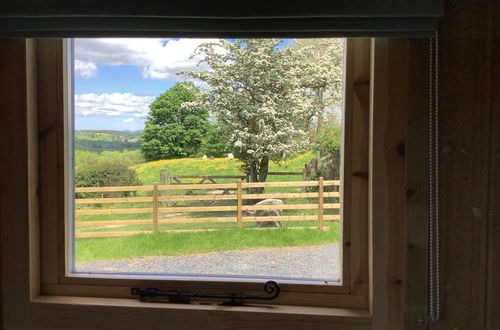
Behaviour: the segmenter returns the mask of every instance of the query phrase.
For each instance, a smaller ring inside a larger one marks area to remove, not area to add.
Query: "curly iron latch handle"
[[[153,288],[131,288],[131,295],[137,295],[141,301],[154,302],[163,302],[187,304],[191,303],[192,298],[206,298],[225,299],[229,299],[222,302],[222,305],[233,306],[243,306],[245,300],[272,300],[278,297],[280,293],[280,288],[277,282],[273,281],[269,281],[264,284],[264,291],[270,295],[265,296],[245,295],[233,293],[229,294],[212,294],[194,293],[175,291],[163,291]]]

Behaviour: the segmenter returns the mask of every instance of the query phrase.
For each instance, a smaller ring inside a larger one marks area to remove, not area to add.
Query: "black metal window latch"
[[[272,300],[278,297],[280,293],[280,288],[277,282],[273,281],[269,281],[264,284],[264,291],[269,295],[265,296],[247,295],[233,293],[229,294],[216,294],[194,293],[175,291],[163,291],[153,288],[131,288],[131,295],[137,295],[141,301],[152,302],[165,302],[174,303],[189,304],[193,298],[212,298],[225,300],[220,304],[230,306],[243,306],[246,300]]]

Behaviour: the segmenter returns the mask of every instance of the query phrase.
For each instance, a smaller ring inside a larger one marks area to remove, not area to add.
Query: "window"
[[[55,122],[57,128],[48,139],[53,141],[41,144],[41,190],[48,193],[41,195],[41,232],[42,292],[46,294],[56,294],[73,295],[84,290],[86,295],[101,297],[130,297],[129,287],[155,287],[189,291],[197,290],[218,291],[234,290],[254,293],[261,291],[263,279],[211,278],[187,278],[180,276],[129,275],[97,274],[74,273],[70,267],[73,244],[69,238],[72,229],[61,215],[65,214],[66,219],[70,219],[72,210],[64,205],[69,195],[71,175],[62,175],[73,171],[65,150],[71,150],[65,135],[71,131],[72,122],[66,115],[71,104],[72,87],[56,89],[55,86],[67,86],[71,81],[66,74],[73,64],[69,61],[62,65],[67,60],[68,43],[62,40],[40,40],[39,50],[42,55],[41,61],[50,61],[57,70],[48,72],[42,69],[39,77],[40,91],[49,96],[40,108],[40,129]],[[343,177],[343,193],[342,260],[342,282],[309,281],[305,280],[294,281],[280,280],[282,295],[277,299],[276,304],[342,307],[366,309],[368,305],[368,186],[369,101],[367,92],[370,74],[370,39],[348,39],[346,46],[344,141],[344,173],[353,173]],[[56,84],[44,83],[45,79],[58,82]],[[58,240],[46,238],[56,235]]]
[[[69,219],[75,231],[72,273],[162,274],[171,276],[226,277],[243,281],[247,278],[341,284],[340,254],[341,236],[340,170],[341,166],[344,39],[329,38],[311,39],[128,39],[74,39],[74,111],[68,117],[75,127],[75,132],[68,132],[75,148],[67,153],[74,156],[75,220]]]
[[[308,326],[318,324],[325,327],[342,328],[358,323],[358,328],[371,328],[369,315],[374,315],[374,328],[390,328],[375,323],[375,319],[392,320],[400,314],[394,309],[384,308],[401,298],[403,242],[399,233],[403,223],[405,195],[404,186],[404,159],[401,155],[405,117],[409,99],[409,84],[423,96],[426,79],[411,80],[409,71],[424,71],[427,41],[417,41],[376,39],[372,41],[370,57],[360,56],[354,63],[363,63],[362,58],[370,60],[370,79],[362,75],[354,75],[359,95],[367,94],[366,82],[370,80],[371,125],[369,131],[369,156],[368,213],[369,267],[368,294],[365,298],[373,308],[354,310],[303,307],[314,301],[339,299],[340,294],[324,295],[311,295],[295,301],[299,306],[293,308],[288,306],[228,308],[222,306],[198,305],[184,306],[140,303],[132,299],[113,299],[108,297],[128,297],[130,286],[162,285],[148,279],[142,279],[138,282],[103,278],[80,281],[67,277],[64,271],[65,259],[64,236],[64,179],[65,121],[63,108],[65,88],[61,40],[39,40],[8,40],[1,43],[5,63],[12,63],[11,69],[2,71],[2,79],[10,83],[2,85],[14,96],[6,98],[11,106],[18,111],[2,112],[3,133],[11,134],[15,145],[6,144],[5,149],[13,159],[2,158],[11,170],[3,179],[12,184],[13,194],[3,195],[2,224],[3,263],[2,272],[6,284],[2,293],[8,302],[2,306],[7,324],[30,327],[63,328],[71,327],[76,320],[84,320],[86,325],[98,328],[157,326],[160,321],[172,326],[189,320],[189,326],[202,328],[211,322],[226,322],[235,327],[242,327],[252,322],[269,326]],[[343,299],[336,300],[336,306],[355,307],[351,297],[342,294]],[[359,180],[366,179],[365,171],[354,165],[352,171]],[[232,283],[227,283],[221,290],[240,290]],[[203,283],[192,282],[190,288],[206,288]],[[12,219],[5,227],[6,214]],[[418,102],[425,103],[424,96],[418,98]],[[408,147],[407,154],[415,156]],[[354,277],[351,283],[360,283]],[[415,51],[420,55],[413,57]]]
[[[38,322],[56,327],[66,326],[84,314],[89,325],[114,327],[124,321],[130,326],[156,325],[160,322],[183,322],[189,318],[190,325],[203,327],[206,319],[229,322],[236,327],[252,322],[279,322],[283,326],[319,324],[330,327],[358,324],[360,328],[371,328],[371,315],[387,315],[385,307],[388,301],[401,297],[403,250],[399,235],[404,214],[404,159],[401,155],[406,110],[408,109],[409,79],[408,59],[413,48],[427,55],[425,47],[406,40],[376,40],[350,39],[348,45],[355,56],[347,57],[346,94],[346,108],[352,107],[352,120],[346,115],[346,121],[357,125],[353,132],[358,132],[346,138],[346,143],[359,139],[366,141],[369,152],[354,152],[351,161],[344,161],[345,172],[353,175],[351,194],[360,200],[368,199],[368,205],[348,196],[343,203],[351,205],[343,211],[358,214],[366,213],[365,221],[356,222],[357,216],[344,229],[344,252],[348,251],[343,270],[350,269],[343,278],[349,286],[331,286],[283,283],[281,300],[271,308],[244,307],[238,308],[204,305],[181,306],[140,303],[133,299],[108,299],[113,298],[130,298],[130,287],[144,287],[175,288],[179,290],[261,292],[261,284],[170,279],[167,283],[154,277],[138,277],[119,278],[108,276],[68,276],[65,266],[70,264],[66,258],[67,228],[65,224],[65,201],[68,169],[64,153],[68,148],[65,136],[66,125],[65,110],[68,90],[64,72],[67,65],[63,40],[28,40],[27,46],[19,46],[29,57],[29,69],[37,62],[37,79],[28,78],[30,91],[38,90],[38,118],[30,112],[29,125],[38,125],[39,187],[39,198],[33,198],[39,206],[39,216],[29,216],[30,220],[5,229],[2,234],[8,244],[22,244],[22,253],[14,254],[12,274],[16,274],[23,283],[28,282],[17,269],[22,268],[26,277],[30,268],[30,286],[32,303],[22,301],[22,296],[8,288],[5,296],[16,297],[4,310],[12,308],[19,311],[29,305],[29,322]],[[22,239],[28,233],[32,236],[29,244]],[[29,270],[26,262],[28,252],[31,259]],[[98,314],[106,314],[106,318],[94,318]],[[10,283],[17,282],[7,273]],[[422,90],[422,83],[414,82]],[[36,263],[40,254],[40,268]],[[29,154],[36,159],[37,152]],[[329,306],[325,308],[304,306]],[[38,243],[38,223],[40,236]]]

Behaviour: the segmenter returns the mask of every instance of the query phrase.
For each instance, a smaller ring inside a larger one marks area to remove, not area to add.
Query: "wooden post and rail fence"
[[[244,222],[278,221],[282,222],[293,221],[310,221],[317,222],[317,226],[311,228],[325,229],[325,221],[340,221],[339,211],[335,214],[325,214],[325,210],[335,209],[340,211],[340,203],[326,203],[325,198],[340,198],[339,191],[325,191],[324,187],[339,186],[340,182],[336,180],[324,180],[320,177],[318,181],[272,182],[243,182],[239,180],[235,183],[213,183],[162,185],[155,183],[149,186],[93,187],[75,187],[75,193],[98,193],[102,194],[100,198],[75,198],[76,238],[107,237],[125,236],[139,233],[166,232],[192,232],[218,230],[220,229],[183,229],[159,230],[159,224],[223,223],[235,223],[237,228],[244,228]],[[246,188],[263,187],[268,188],[281,187],[317,187],[318,192],[267,192],[259,194],[245,193]],[[244,201],[258,199],[318,199],[318,203],[287,203],[275,205],[244,205]],[[260,210],[316,210],[317,214],[262,216],[247,215],[245,211],[257,211]],[[159,203],[167,201],[183,202],[200,201],[236,201],[235,205],[197,206],[181,206],[161,207]],[[151,214],[151,218],[132,220],[128,219],[104,220],[79,220],[79,216],[115,215],[119,218],[122,214]],[[133,231],[78,231],[79,228],[90,227],[97,229],[114,228],[129,225],[151,225],[151,230]],[[130,205],[134,203],[152,203],[147,207],[121,208],[88,208],[89,205],[104,204],[119,204],[126,203]],[[224,212],[235,212],[235,216],[189,217],[185,213]],[[106,197],[111,193],[122,193],[133,192],[144,196],[122,197]],[[171,191],[179,193],[184,190],[198,191],[202,194],[177,194],[161,195],[161,191]],[[231,189],[233,193],[223,194],[212,193]]]

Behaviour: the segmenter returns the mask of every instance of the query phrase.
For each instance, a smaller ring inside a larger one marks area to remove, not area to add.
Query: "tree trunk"
[[[267,177],[269,168],[269,157],[264,157],[259,160],[255,160],[250,163],[249,170],[249,178],[250,182],[266,182]],[[254,187],[249,189],[249,194],[260,194],[264,192],[264,187]],[[255,200],[247,200],[253,204],[254,204],[260,201],[260,198]]]
[[[263,157],[260,162],[259,169],[259,182],[266,182],[267,177],[268,173],[269,163],[269,158],[267,157]],[[263,188],[262,186],[262,190],[264,190]]]

